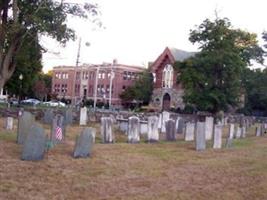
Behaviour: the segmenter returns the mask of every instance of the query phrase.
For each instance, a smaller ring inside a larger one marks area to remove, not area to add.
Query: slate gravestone
[[[20,144],[24,144],[24,143],[26,139],[30,129],[34,122],[34,118],[32,114],[28,112],[24,111],[25,112],[22,112],[21,116],[19,116],[18,124],[17,139],[17,143]]]
[[[68,109],[64,111],[64,116],[63,114],[64,118],[64,124],[65,126],[70,125],[73,123],[73,116],[72,109]]]
[[[84,107],[80,109],[80,125],[86,125],[87,123],[87,107]]]
[[[49,109],[45,110],[44,114],[43,121],[45,124],[52,124],[54,114],[52,109]]]
[[[178,126],[177,131],[178,134],[183,134],[184,132],[185,124],[185,120],[183,118],[179,118]]]
[[[186,123],[185,134],[185,141],[194,141],[195,126],[195,123],[189,122]]]
[[[140,119],[138,117],[132,116],[134,117],[130,117],[128,123],[128,143],[138,143],[140,140]]]
[[[14,123],[13,117],[7,117],[6,120],[5,125],[5,129],[8,130],[12,130],[13,128],[13,121]]]
[[[37,124],[33,124],[29,130],[29,132],[23,146],[22,154],[21,158],[22,160],[33,161],[41,160],[44,158],[46,143],[46,137],[44,131],[44,130],[41,126]]]
[[[241,136],[241,129],[238,125],[236,129],[235,139],[236,137],[238,140]]]
[[[166,128],[166,140],[169,141],[175,141],[176,139],[175,135],[176,133],[175,125],[175,121],[171,119],[170,119],[168,120],[167,120],[165,124]]]
[[[214,127],[214,131],[213,144],[213,148],[216,149],[220,149],[222,146],[222,125],[215,125]]]
[[[162,121],[161,132],[164,133],[166,132],[166,121],[170,119],[170,113],[166,111],[163,111],[162,114]]]
[[[54,116],[52,124],[51,136],[51,140],[53,144],[61,143],[64,139],[65,135],[64,132],[65,130],[64,125],[63,123],[64,119],[63,115],[59,114],[58,114]]]
[[[85,158],[90,156],[92,151],[93,141],[93,135],[95,135],[95,129],[91,128],[86,128],[81,132],[80,136],[77,136],[76,141],[76,142],[73,155],[74,158]]]
[[[205,122],[197,122],[196,127],[196,137],[195,146],[197,151],[204,150],[206,149],[206,144],[205,129]]]
[[[234,124],[231,123],[229,127],[229,133],[228,137],[229,139],[233,139],[234,137]]]
[[[211,140],[212,138],[213,133],[214,119],[213,117],[206,117],[205,122],[205,130],[206,140]]]
[[[102,117],[101,120],[101,129],[102,143],[112,143],[114,142],[114,138],[112,132],[112,119],[109,117]]]
[[[246,127],[244,126],[242,127],[241,128],[241,137],[244,138],[246,137]]]
[[[147,140],[149,142],[157,142],[159,139],[159,133],[158,128],[159,118],[156,116],[149,116],[148,119],[148,125]]]
[[[259,137],[261,136],[261,126],[257,126],[256,129],[256,136]]]

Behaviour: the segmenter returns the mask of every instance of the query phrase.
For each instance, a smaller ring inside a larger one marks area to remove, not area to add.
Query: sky
[[[215,10],[220,18],[226,17],[229,18],[234,28],[240,28],[244,30],[258,34],[259,43],[262,45],[261,35],[264,30],[267,30],[267,0],[203,0],[199,1],[195,0],[187,0],[183,1],[173,0],[89,0],[65,0],[68,2],[88,2],[97,3],[101,12],[101,16],[99,16],[104,27],[100,28],[88,20],[77,19],[72,17],[68,19],[68,25],[76,31],[77,38],[81,38],[80,63],[100,64],[104,62],[112,62],[114,58],[121,64],[125,64],[141,66],[147,66],[147,62],[154,61],[160,55],[167,46],[190,51],[198,51],[198,46],[190,43],[188,39],[190,31],[203,22],[206,18],[215,19]],[[44,36],[41,40],[43,46],[47,49],[47,53],[43,54],[43,71],[46,72],[56,66],[62,65],[75,66],[77,56],[79,40],[68,42],[66,46],[62,47],[59,43]]]

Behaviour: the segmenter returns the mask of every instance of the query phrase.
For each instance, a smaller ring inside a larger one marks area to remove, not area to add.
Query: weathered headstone
[[[70,109],[65,110],[64,113],[64,124],[65,126],[70,125],[73,123],[73,116],[72,109],[68,108]]]
[[[241,137],[244,138],[246,137],[246,126],[242,127],[241,128]]]
[[[90,156],[92,151],[93,141],[93,135],[95,135],[95,129],[91,128],[85,128],[77,138],[76,137],[76,142],[73,155],[74,158],[85,158]]]
[[[166,111],[163,111],[162,114],[162,121],[161,132],[164,133],[166,132],[166,121],[170,119],[170,113]]]
[[[258,137],[262,135],[261,132],[262,134],[261,127],[262,126],[257,126],[256,129],[256,136]]]
[[[229,139],[233,139],[234,137],[234,127],[235,129],[234,124],[230,123],[229,128],[229,133],[228,137]]]
[[[44,158],[46,143],[46,137],[44,131],[44,130],[41,126],[37,124],[33,124],[29,130],[29,132],[23,146],[22,154],[21,159],[23,160],[34,161],[41,160]]]
[[[182,117],[180,118],[179,119],[177,131],[178,134],[183,134],[184,133],[185,125],[185,121]]]
[[[32,114],[28,112],[24,111],[25,112],[22,112],[21,116],[19,116],[18,124],[17,141],[18,144],[22,144],[24,143],[26,139],[30,129],[34,122],[34,118]]]
[[[149,117],[148,118],[148,129],[147,138],[148,142],[157,142],[159,139],[159,133],[158,128],[159,118],[156,116],[151,116]]]
[[[205,130],[206,140],[211,140],[212,138],[213,133],[214,119],[213,117],[209,117],[207,116],[205,120]]]
[[[166,140],[169,141],[174,141],[176,140],[175,133],[176,135],[175,125],[175,121],[171,119],[170,119],[165,122],[166,130]]]
[[[13,117],[7,117],[6,120],[5,125],[5,129],[8,130],[12,130],[13,128],[13,121],[14,123]]]
[[[162,113],[159,113],[159,120],[158,127],[161,131],[162,125]]]
[[[44,113],[43,122],[46,124],[51,124],[52,123],[54,114],[52,109],[48,109],[47,110],[46,109]]]
[[[228,148],[232,148],[233,146],[233,139],[229,138],[226,139],[226,143],[225,147]]]
[[[214,131],[213,144],[213,148],[216,149],[220,149],[222,145],[222,125],[215,125],[214,127]]]
[[[112,119],[109,117],[102,117],[101,120],[101,129],[102,143],[111,143],[115,142],[114,139],[112,131]]]
[[[238,140],[241,136],[241,129],[238,125],[236,129],[235,139],[236,137]]]
[[[87,123],[87,107],[84,107],[80,109],[80,125],[86,125]]]
[[[185,131],[185,141],[194,141],[195,125],[195,123],[189,122],[187,122],[185,126],[186,126]]]
[[[54,116],[52,124],[51,136],[51,140],[53,144],[55,144],[59,143],[63,141],[65,136],[64,132],[65,130],[63,120],[64,122],[64,118],[63,115],[59,114],[58,114]]]
[[[128,142],[131,143],[138,143],[140,140],[140,119],[137,117],[134,116],[129,118],[128,127]]]
[[[197,122],[196,127],[196,138],[195,143],[197,152],[198,151],[207,149],[206,148],[206,144],[205,129],[205,122]]]

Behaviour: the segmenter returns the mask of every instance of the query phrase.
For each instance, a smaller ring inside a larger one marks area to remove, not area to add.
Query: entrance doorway
[[[167,92],[163,97],[162,111],[163,110],[170,110],[171,97],[170,96]]]

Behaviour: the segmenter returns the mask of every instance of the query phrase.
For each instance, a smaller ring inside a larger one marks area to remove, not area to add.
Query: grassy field
[[[201,200],[212,199],[243,200],[267,199],[267,137],[255,138],[252,130],[246,139],[235,140],[233,148],[229,149],[214,150],[210,148],[202,152],[195,152],[193,142],[184,142],[181,138],[176,142],[160,142],[156,144],[147,144],[143,142],[139,144],[125,144],[126,138],[123,134],[116,131],[117,144],[102,144],[98,143],[94,145],[92,157],[88,159],[73,159],[71,155],[74,147],[74,140],[77,134],[81,131],[83,127],[73,126],[68,128],[65,144],[61,144],[52,149],[43,161],[38,162],[20,161],[21,147],[15,143],[16,136],[15,131],[8,132],[3,129],[3,120],[0,118],[0,199],[36,199],[40,200],[45,199],[145,199],[182,199],[189,200],[194,199]],[[47,134],[50,126],[45,126]],[[98,134],[97,141],[99,143],[99,132]],[[93,125],[99,130],[98,125]]]

